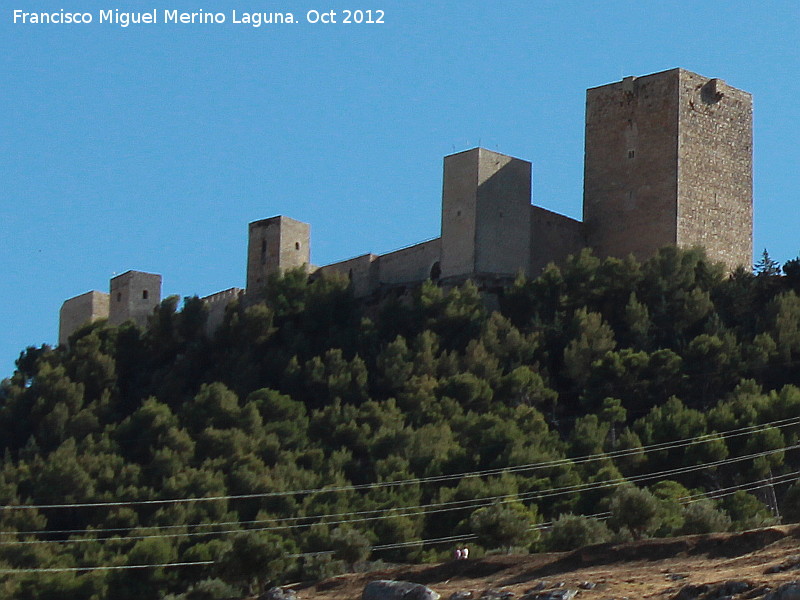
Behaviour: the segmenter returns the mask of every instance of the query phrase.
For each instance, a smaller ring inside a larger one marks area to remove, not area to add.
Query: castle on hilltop
[[[219,324],[226,306],[234,297],[259,298],[271,274],[302,266],[313,277],[339,272],[351,280],[355,296],[362,297],[430,279],[449,286],[471,278],[483,288],[506,284],[520,272],[536,276],[549,262],[559,263],[588,246],[599,256],[649,258],[662,246],[703,246],[711,260],[723,263],[730,270],[752,264],[752,95],[727,85],[721,79],[707,78],[680,68],[640,77],[626,77],[622,81],[587,90],[584,177],[583,222],[531,205],[531,163],[481,148],[446,156],[444,164],[440,237],[382,255],[368,254],[320,267],[310,265],[310,225],[282,215],[249,223],[246,289],[232,288],[203,299],[209,308],[209,327]],[[113,325],[131,319],[143,325],[160,301],[161,275],[130,271],[111,279],[110,294],[93,291],[66,301],[61,308],[59,342],[65,344],[70,334],[84,323],[107,317]]]

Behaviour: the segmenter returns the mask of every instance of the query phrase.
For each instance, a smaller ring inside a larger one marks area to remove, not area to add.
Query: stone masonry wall
[[[261,301],[270,274],[301,266],[314,277],[336,272],[350,278],[355,296],[365,297],[385,287],[419,283],[429,278],[451,286],[471,277],[488,289],[508,282],[520,271],[535,277],[551,262],[563,263],[567,256],[589,246],[599,257],[633,255],[643,261],[667,245],[704,246],[711,260],[723,262],[729,269],[752,265],[752,99],[749,93],[680,68],[591,88],[586,93],[583,222],[531,205],[531,163],[479,147],[444,157],[440,237],[383,255],[368,254],[321,267],[310,266],[310,225],[281,215],[250,223],[247,254],[247,281],[243,301],[249,304]],[[113,326],[130,319],[143,326],[161,298],[161,275],[130,271],[110,280],[111,295],[92,291],[64,302],[60,312],[59,343],[66,343],[69,335],[86,322],[106,317]],[[225,306],[243,291],[233,288],[204,298],[209,311],[209,332],[222,322]]]
[[[531,166],[529,162],[480,148],[470,150],[445,157],[444,162],[441,225],[441,273],[443,279],[460,278],[475,273],[491,273],[503,275],[513,275],[520,270],[528,271],[529,241],[528,213],[531,195]]]
[[[146,327],[148,318],[159,304],[161,297],[161,275],[135,271],[128,271],[110,280],[109,324],[117,326],[127,321],[131,320],[141,327]]]
[[[314,276],[324,276],[334,273],[338,273],[347,278],[352,282],[353,292],[356,297],[362,297],[367,295],[373,291],[377,286],[377,266],[375,262],[377,257],[372,254],[366,254],[361,256],[317,268],[314,272]]]
[[[475,267],[475,241],[477,222],[477,183],[479,154],[478,149],[468,151],[444,157],[441,223],[441,244],[442,248],[441,267],[443,278],[472,273]]]
[[[722,80],[703,77],[681,69],[680,74],[679,148],[678,179],[677,243],[681,246],[703,246],[712,260],[724,262],[730,271],[741,265],[750,268],[752,264],[752,143],[752,99],[750,94],[727,85]]]
[[[85,324],[109,317],[109,294],[98,291],[91,291],[67,300],[61,306],[59,317],[59,345],[66,345],[70,335]]]
[[[379,282],[384,285],[392,285],[417,282],[430,278],[436,279],[434,266],[441,261],[441,238],[436,238],[383,255],[378,258]]]
[[[529,216],[531,204],[531,163],[526,161],[486,150],[480,148],[480,155],[477,198],[477,223],[475,243],[475,272],[514,277],[521,271],[529,273],[530,234]]]
[[[248,293],[255,293],[265,286],[270,274],[310,264],[310,225],[282,215],[250,223],[248,230],[247,273],[246,288]]]
[[[641,260],[653,255],[659,247],[676,244],[678,144],[678,91],[679,69],[636,78],[627,78],[622,81],[587,90],[586,115],[584,193],[583,217],[588,245],[600,256],[626,256],[631,253]]]
[[[225,315],[225,308],[233,301],[241,297],[244,292],[241,288],[233,287],[202,298],[208,312],[207,317],[205,330],[208,336],[213,334],[222,323]]]
[[[368,254],[319,267],[314,271],[313,276],[322,276],[335,272],[349,278],[352,283],[354,295],[358,297],[364,297],[374,292],[381,287],[420,282],[432,276],[434,265],[439,263],[441,255],[441,240],[437,238],[381,255]]]
[[[536,206],[530,206],[531,245],[530,256],[530,274],[534,277],[539,275],[550,262],[561,266],[568,256],[576,254],[586,246],[584,227],[582,222]]]

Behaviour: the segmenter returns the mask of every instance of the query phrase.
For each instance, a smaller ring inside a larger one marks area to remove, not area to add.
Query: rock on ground
[[[381,580],[371,582],[366,585],[362,593],[362,600],[439,600],[440,595],[424,585],[403,581]]]
[[[764,600],[800,600],[800,582],[795,581],[782,585],[777,589],[767,594],[764,598]]]
[[[272,587],[259,597],[259,600],[294,600],[298,597],[294,590],[277,587]]]

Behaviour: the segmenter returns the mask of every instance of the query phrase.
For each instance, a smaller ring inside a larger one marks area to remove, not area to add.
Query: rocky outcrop
[[[572,600],[578,594],[578,590],[564,589],[553,590],[540,592],[535,592],[525,595],[521,600]]]
[[[777,565],[772,566],[765,570],[765,573],[768,574],[778,573],[790,570],[800,569],[800,555],[793,555],[788,558],[781,563]]]
[[[296,592],[294,590],[277,587],[272,587],[260,596],[259,596],[258,600],[296,600],[297,596]]]
[[[764,598],[764,600],[800,600],[800,582],[796,581],[781,585],[778,589],[767,594]]]
[[[716,584],[688,585],[684,586],[672,600],[721,600],[728,599],[751,590],[755,587],[751,582],[738,580],[731,580]]]
[[[379,580],[370,582],[366,585],[362,593],[362,600],[439,600],[440,595],[431,589],[423,585],[410,582],[389,580]]]

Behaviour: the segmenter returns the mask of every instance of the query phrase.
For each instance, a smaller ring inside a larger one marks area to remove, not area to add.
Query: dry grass
[[[597,584],[594,589],[580,591],[578,597],[584,600],[671,598],[686,584],[713,584],[731,580],[746,580],[754,586],[775,588],[782,583],[800,578],[800,569],[768,574],[767,569],[795,559],[800,550],[800,526],[780,526],[740,533],[715,534],[643,541],[619,545],[602,544],[567,553],[499,556],[433,565],[405,566],[367,574],[351,574],[330,579],[311,586],[296,588],[300,600],[358,600],[365,583],[377,579],[398,579],[425,584],[441,594],[445,600],[455,591],[473,591],[475,599],[486,589],[510,591],[518,598],[543,580],[549,587],[562,583],[565,587],[576,590],[583,581]]]

